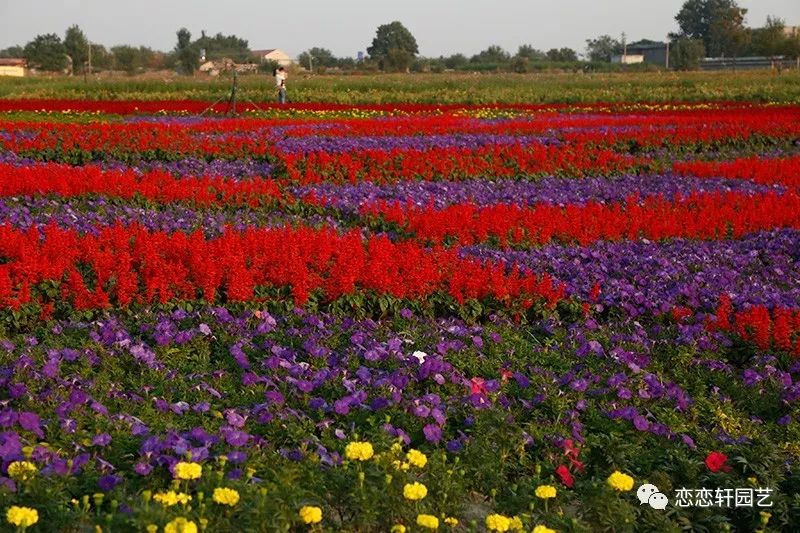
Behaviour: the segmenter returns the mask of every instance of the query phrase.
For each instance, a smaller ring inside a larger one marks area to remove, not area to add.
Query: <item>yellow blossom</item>
[[[511,519],[511,523],[510,528],[515,531],[520,531],[524,530],[524,527],[522,521],[519,516],[514,515]]]
[[[391,527],[390,532],[391,533],[406,533],[406,528],[404,525],[400,524],[396,524]]]
[[[407,452],[406,457],[407,462],[414,466],[418,468],[423,468],[427,463],[427,458],[425,454],[415,449],[412,449]]]
[[[623,492],[624,491],[630,491],[633,487],[634,483],[634,479],[630,476],[619,471],[615,471],[608,477],[607,482],[610,487],[617,491]]]
[[[374,453],[372,444],[368,442],[350,442],[345,449],[345,455],[347,459],[351,460],[366,461],[373,457]]]
[[[146,526],[146,529],[147,533],[157,533],[158,529],[158,525],[154,524],[150,524]]]
[[[487,516],[485,520],[486,528],[491,531],[504,532],[509,531],[511,527],[512,521],[511,519],[503,515],[497,514],[492,514]]]
[[[543,525],[536,525],[532,531],[532,533],[556,533],[556,531]]]
[[[446,524],[454,528],[458,525],[459,521],[454,517],[448,517],[444,519],[445,524]]]
[[[34,477],[38,470],[34,463],[27,461],[15,461],[10,463],[7,470],[9,477],[17,481],[25,481]]]
[[[419,514],[417,517],[416,523],[421,527],[434,530],[439,528],[439,522],[438,518],[432,515],[424,514]]]
[[[194,522],[182,517],[178,517],[167,524],[164,528],[164,533],[197,533],[198,529]]]
[[[162,492],[156,493],[152,498],[163,506],[168,507],[175,505],[179,503],[184,505],[193,499],[191,495],[184,493],[177,493],[173,490],[166,492]]]
[[[192,462],[180,462],[175,465],[174,471],[176,479],[189,480],[199,479],[202,474],[202,467],[200,464]]]
[[[404,486],[403,493],[404,497],[409,500],[416,501],[420,500],[426,497],[427,493],[427,489],[425,485],[418,482],[407,484]]]
[[[402,445],[398,442],[396,442],[391,446],[390,451],[394,454],[399,454],[402,450]]]
[[[303,506],[299,511],[299,515],[303,522],[307,524],[312,524],[319,523],[322,519],[322,508],[315,506]]]
[[[556,488],[551,485],[539,485],[535,490],[535,494],[538,498],[543,499],[548,499],[555,498],[557,493]]]
[[[38,511],[32,508],[17,506],[12,506],[7,511],[6,516],[8,523],[24,529],[38,522]]]
[[[234,489],[226,488],[222,487],[218,487],[214,489],[212,498],[214,502],[225,505],[234,506],[239,502],[240,496],[238,492]]]

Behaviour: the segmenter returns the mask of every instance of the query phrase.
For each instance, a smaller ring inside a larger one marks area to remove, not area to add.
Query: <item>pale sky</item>
[[[78,24],[92,41],[109,47],[118,44],[144,45],[166,51],[175,47],[175,32],[182,26],[188,27],[195,39],[203,29],[208,34],[234,34],[248,40],[251,49],[280,48],[292,56],[314,46],[329,48],[336,56],[354,56],[368,47],[379,24],[400,20],[417,39],[421,55],[431,57],[459,52],[472,55],[495,43],[513,53],[523,43],[543,50],[565,46],[584,52],[585,39],[603,34],[619,37],[624,31],[629,42],[643,38],[663,40],[668,32],[677,30],[674,18],[683,0],[423,0],[325,0],[321,1],[295,0],[0,0],[0,48],[24,44],[40,33],[56,33],[62,36],[69,25]],[[763,25],[768,14],[784,18],[788,25],[800,25],[800,0],[740,0],[739,5],[749,9],[746,24],[755,27]]]

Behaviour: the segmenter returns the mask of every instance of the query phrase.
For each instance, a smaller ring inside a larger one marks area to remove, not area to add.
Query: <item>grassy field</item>
[[[800,71],[782,72],[756,71],[752,72],[734,72],[567,73],[523,74],[408,74],[297,76],[289,79],[289,99],[293,102],[326,102],[348,104],[383,103],[518,103],[654,101],[712,101],[729,100],[792,103],[800,103]],[[227,92],[231,78],[213,79],[168,76],[161,78],[151,77],[147,79],[125,77],[85,81],[81,78],[0,78],[0,98],[142,99],[187,99],[214,100]],[[273,97],[272,81],[266,75],[240,76],[242,95],[255,101],[271,101]]]

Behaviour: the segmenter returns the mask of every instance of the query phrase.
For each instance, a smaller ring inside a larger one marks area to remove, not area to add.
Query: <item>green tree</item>
[[[768,16],[765,27],[752,30],[751,52],[755,55],[771,57],[779,55],[784,55],[788,38],[784,33],[785,23],[782,19]]]
[[[91,44],[92,69],[93,71],[102,70],[108,70],[114,68],[114,55],[102,45],[96,44]]]
[[[66,68],[68,60],[66,54],[66,50],[59,36],[55,34],[45,34],[39,35],[32,41],[26,44],[23,52],[23,56],[30,67],[46,71],[61,71]]]
[[[311,67],[311,71],[317,68],[330,68],[338,66],[338,60],[329,49],[318,47],[314,47],[301,53],[297,59],[299,64],[304,67],[307,68]]]
[[[546,59],[546,54],[530,45],[524,44],[526,45],[521,45],[518,49],[516,56],[524,58],[531,60],[537,61]]]
[[[72,25],[66,30],[63,43],[67,54],[72,60],[72,68],[73,72],[80,70],[82,72],[85,70],[88,59],[88,47],[89,43],[87,38],[81,29],[76,25]]]
[[[735,0],[687,0],[675,18],[680,28],[679,36],[683,37],[702,40],[706,50],[711,56],[725,55],[733,55],[736,50],[743,42],[743,21],[747,10],[739,7]]]
[[[469,60],[466,56],[460,53],[457,53],[444,58],[444,64],[446,68],[451,69],[455,69],[462,68],[468,64]]]
[[[22,46],[15,45],[2,50],[0,50],[0,58],[22,58],[24,55],[24,50]]]
[[[508,62],[510,59],[510,55],[500,45],[491,45],[486,49],[475,55],[470,60],[471,63],[481,63],[500,64]]]
[[[114,66],[115,70],[122,70],[129,74],[133,74],[141,67],[141,60],[139,50],[135,47],[127,45],[121,45],[110,48],[114,58]]]
[[[546,54],[546,58],[550,61],[557,62],[577,62],[578,59],[576,51],[567,47],[559,49],[555,49],[555,48],[548,50]]]
[[[387,24],[382,25],[377,28],[375,37],[372,42],[371,46],[367,48],[367,52],[371,58],[377,61],[381,70],[393,69],[398,70],[403,70],[408,68],[415,57],[419,52],[416,40],[409,30],[398,20]]]
[[[233,35],[226,36],[221,33],[211,36],[206,36],[205,31],[201,31],[201,36],[192,44],[196,51],[205,50],[206,59],[213,60],[228,58],[240,63],[250,60],[252,55],[250,50],[248,41]]]
[[[586,39],[586,45],[587,55],[591,61],[602,62],[610,62],[612,56],[623,52],[623,46],[622,42],[608,35],[603,35],[593,39]]]
[[[680,37],[672,41],[670,47],[670,63],[671,67],[677,70],[694,70],[698,68],[700,61],[705,55],[705,48],[702,40]]]
[[[176,58],[178,64],[183,72],[187,74],[193,74],[195,70],[199,67],[200,58],[199,51],[194,45],[191,40],[191,33],[185,28],[181,28],[177,33],[177,43],[175,48]]]

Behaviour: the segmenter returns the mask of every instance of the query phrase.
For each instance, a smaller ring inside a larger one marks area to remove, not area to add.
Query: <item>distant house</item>
[[[283,51],[279,49],[266,49],[264,50],[253,50],[252,54],[257,57],[260,63],[271,62],[273,61],[282,66],[290,66],[293,62],[292,58]]]
[[[800,26],[784,26],[783,32],[784,31],[785,36],[790,38],[797,37],[800,33]]]
[[[666,65],[667,44],[663,42],[644,39],[627,45],[627,55],[639,55],[644,57],[642,62],[660,65]]]
[[[612,55],[611,58],[611,63],[624,64],[636,64],[644,62],[644,56],[640,54],[631,54],[629,53],[624,55],[620,54]]]
[[[0,58],[0,76],[24,77],[26,74],[26,61],[21,58]]]

